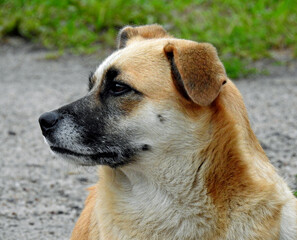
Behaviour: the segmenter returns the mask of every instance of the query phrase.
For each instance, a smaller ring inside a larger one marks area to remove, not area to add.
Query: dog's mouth
[[[118,157],[118,154],[114,152],[106,152],[94,153],[86,154],[75,152],[71,150],[63,148],[52,146],[50,147],[53,152],[60,154],[70,155],[78,157],[82,157],[99,158],[111,158],[113,159]]]

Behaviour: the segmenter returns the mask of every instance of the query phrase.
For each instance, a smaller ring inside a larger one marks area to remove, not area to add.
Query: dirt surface
[[[32,45],[13,39],[9,43],[0,45],[0,240],[25,239],[35,240],[46,239],[68,239],[75,222],[82,208],[87,193],[84,189],[96,182],[96,168],[78,169],[51,155],[48,148],[44,143],[37,120],[40,114],[72,101],[84,95],[87,90],[87,76],[100,62],[100,57],[96,56],[88,57],[66,56],[56,60],[46,60],[47,52]],[[274,76],[240,80],[236,82],[244,97],[252,124],[254,130],[271,161],[293,189],[297,189],[297,183],[296,178],[297,168],[297,78],[296,63],[292,63],[288,67],[280,66],[270,68]]]

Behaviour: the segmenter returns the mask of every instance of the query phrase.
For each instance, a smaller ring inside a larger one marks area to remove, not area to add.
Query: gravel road
[[[48,52],[33,45],[25,43],[20,40],[13,39],[8,43],[0,45],[0,240],[27,239],[33,240],[48,239],[68,239],[75,222],[83,206],[84,200],[87,194],[85,188],[93,184],[96,180],[96,169],[92,168],[83,169],[73,167],[51,155],[48,148],[44,143],[37,120],[40,114],[72,101],[84,95],[87,90],[87,76],[100,62],[100,56],[83,57],[73,56],[65,56],[57,60],[46,60]],[[297,78],[296,63],[287,67],[275,67],[271,68],[272,76],[253,79],[243,79],[236,82],[244,97],[252,124],[254,130],[271,161],[293,189],[297,189]]]

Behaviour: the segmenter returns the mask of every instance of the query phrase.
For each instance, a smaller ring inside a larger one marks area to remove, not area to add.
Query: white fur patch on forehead
[[[119,51],[116,51],[109,56],[99,65],[94,74],[95,78],[96,76],[97,82],[96,80],[96,85],[100,85],[101,83],[104,72],[118,59],[122,50],[117,50]]]

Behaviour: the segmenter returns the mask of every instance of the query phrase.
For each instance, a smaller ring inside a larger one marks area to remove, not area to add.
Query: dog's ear
[[[185,98],[190,99],[197,104],[201,106],[208,106],[216,99],[220,91],[222,85],[226,84],[227,78],[223,65],[219,59],[215,48],[211,44],[205,43],[200,43],[183,40],[168,43],[164,48],[164,51],[171,65],[171,70],[175,85],[179,91]]]
[[[162,26],[155,24],[151,24],[153,25],[147,25],[136,27],[127,26],[120,30],[119,34],[118,35],[118,41],[117,39],[118,45],[118,49],[126,47],[128,45],[133,41],[140,41],[145,39],[160,38],[165,38],[170,37],[170,36]]]

